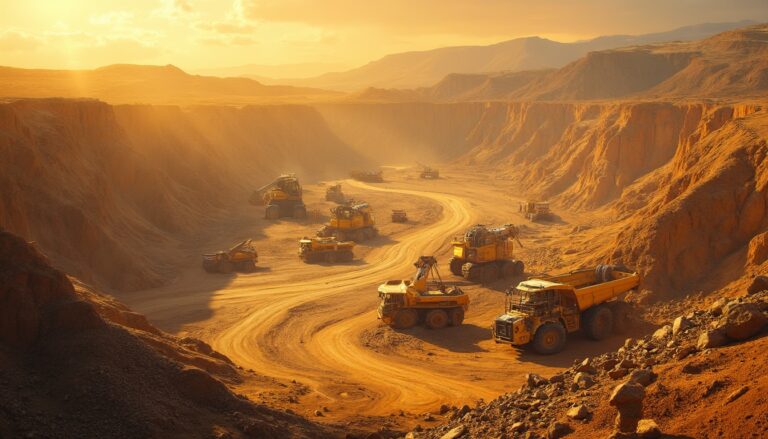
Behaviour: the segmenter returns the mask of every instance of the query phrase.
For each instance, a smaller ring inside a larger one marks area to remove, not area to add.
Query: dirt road
[[[388,416],[403,409],[413,424],[421,413],[434,410],[442,404],[470,404],[479,398],[489,399],[519,386],[526,372],[551,373],[570,362],[574,356],[573,350],[554,357],[532,358],[492,341],[487,327],[500,309],[502,287],[463,286],[473,301],[463,326],[435,331],[419,328],[398,332],[382,325],[376,318],[376,286],[384,280],[412,277],[414,270],[412,264],[419,255],[437,254],[443,269],[447,264],[450,239],[482,218],[475,199],[438,191],[439,185],[417,190],[347,181],[346,185],[365,193],[382,192],[404,197],[422,197],[440,206],[442,213],[429,226],[418,226],[388,237],[365,253],[364,259],[351,264],[332,266],[320,266],[289,262],[257,275],[240,275],[223,282],[198,270],[189,270],[189,276],[165,288],[142,292],[131,297],[130,304],[165,329],[185,327],[183,331],[205,340],[244,368],[287,382],[294,380],[307,386],[308,391],[298,396],[297,411],[310,415],[316,408],[328,406],[327,419],[346,420],[368,416]],[[261,394],[262,388],[246,381],[237,391],[251,395]],[[577,341],[574,350],[584,350]],[[190,327],[179,322],[195,322]]]

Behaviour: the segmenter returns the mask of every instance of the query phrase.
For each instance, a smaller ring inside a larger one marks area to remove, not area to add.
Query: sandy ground
[[[361,426],[403,428],[440,422],[423,420],[425,412],[436,413],[441,404],[472,405],[479,397],[487,400],[520,386],[526,373],[552,374],[580,358],[615,349],[624,341],[618,337],[600,345],[573,334],[564,353],[546,357],[493,342],[489,329],[494,317],[503,310],[503,290],[520,279],[501,280],[489,285],[474,285],[451,276],[447,268],[451,238],[475,223],[521,223],[523,246],[519,254],[533,272],[570,268],[575,262],[564,262],[562,244],[570,242],[574,227],[597,221],[594,217],[558,212],[557,220],[544,224],[527,223],[517,212],[519,199],[515,196],[514,182],[501,180],[476,172],[472,178],[460,170],[444,172],[438,181],[421,181],[413,169],[388,169],[385,183],[373,184],[343,181],[344,191],[355,198],[368,201],[374,207],[382,237],[356,248],[355,262],[331,266],[303,264],[296,255],[298,238],[313,233],[321,224],[288,220],[269,223],[261,218],[263,208],[244,206],[242,211],[233,212],[231,223],[219,226],[195,243],[188,243],[188,269],[166,287],[127,294],[121,298],[167,332],[198,336],[245,368],[273,378],[273,382],[251,379],[236,390],[253,398],[312,416],[315,410],[327,407],[323,420]],[[436,254],[446,281],[460,284],[473,300],[463,326],[436,331],[419,328],[396,332],[376,319],[377,285],[386,280],[412,277],[417,256]],[[209,275],[199,268],[199,253],[225,247],[243,237],[255,237],[260,254],[259,270],[253,274]],[[324,185],[308,185],[305,200],[310,208],[326,213],[331,204],[323,201]],[[406,224],[392,224],[388,213],[395,208],[406,208],[411,220]],[[586,235],[577,238],[587,242],[597,238]]]

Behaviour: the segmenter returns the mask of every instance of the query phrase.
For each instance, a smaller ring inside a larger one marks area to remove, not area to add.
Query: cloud
[[[21,51],[29,51],[37,49],[42,44],[42,40],[38,37],[21,31],[11,29],[0,33],[0,51],[6,51],[10,52]]]
[[[152,11],[153,16],[176,20],[192,16],[195,12],[194,8],[189,0],[162,0],[160,7]]]

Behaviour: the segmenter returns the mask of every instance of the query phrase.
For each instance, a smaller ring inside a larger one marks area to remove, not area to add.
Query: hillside
[[[424,51],[400,53],[389,55],[358,68],[342,72],[327,73],[313,78],[301,79],[276,79],[271,83],[282,83],[346,91],[354,91],[370,87],[379,88],[413,88],[430,86],[450,74],[469,74],[508,71],[532,70],[561,67],[591,52],[627,46],[672,41],[701,39],[723,31],[744,26],[750,22],[716,23],[685,27],[671,31],[634,36],[620,35],[599,37],[591,40],[562,43],[538,37],[519,38],[487,46],[469,46],[447,47]]]
[[[312,423],[298,416],[264,407],[234,393],[226,386],[254,378],[243,375],[231,361],[199,340],[171,336],[149,325],[144,316],[134,313],[115,300],[81,285],[76,286],[33,247],[18,237],[0,230],[0,390],[0,436],[5,437],[106,437],[125,438],[148,437],[242,437],[265,438],[341,436],[339,432]]]
[[[368,89],[347,98],[351,100],[375,102],[406,102],[511,101],[572,101],[621,99],[664,100],[676,99],[695,100],[713,99],[734,101],[764,98],[768,92],[768,25],[757,25],[751,27],[727,32],[699,41],[656,44],[590,52],[583,57],[559,69],[513,72],[466,74],[450,74],[434,85],[410,90],[388,89]]]
[[[122,290],[150,287],[168,278],[179,266],[180,245],[193,238],[204,228],[228,223],[234,210],[252,208],[246,201],[253,190],[283,172],[295,172],[304,181],[346,174],[350,168],[368,162],[338,139],[315,110],[304,106],[201,107],[184,110],[177,107],[151,106],[111,106],[102,102],[51,99],[8,101],[0,104],[0,183],[0,226],[37,242],[69,272],[87,281]],[[328,157],[345,157],[334,161]]]
[[[264,85],[249,78],[222,78],[207,76],[191,75],[174,66],[111,65],[92,70],[52,70],[0,67],[0,97],[23,98],[47,98],[52,97],[75,98],[94,98],[117,104],[124,103],[179,104],[189,105],[194,104],[217,103],[233,104],[302,102],[318,98],[330,99],[337,94],[323,90],[298,87]]]

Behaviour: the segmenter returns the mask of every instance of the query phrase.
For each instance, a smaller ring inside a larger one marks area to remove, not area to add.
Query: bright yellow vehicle
[[[325,225],[317,232],[317,236],[322,237],[327,237],[334,236],[340,241],[350,241],[360,242],[370,239],[378,235],[378,231],[375,226],[375,219],[373,215],[372,210],[367,203],[357,203],[351,202],[347,204],[338,206],[331,209],[331,217],[329,223]]]
[[[442,281],[437,270],[437,262],[433,256],[421,256],[415,264],[417,271],[414,280],[394,280],[388,281],[378,287],[378,293],[381,300],[378,309],[378,318],[388,325],[400,329],[410,328],[421,322],[430,329],[437,329],[449,326],[460,326],[463,322],[465,313],[469,306],[469,297],[458,287],[447,287]],[[428,282],[431,276],[433,282]]]
[[[283,174],[271,182],[263,186],[253,193],[249,200],[253,205],[266,205],[265,214],[265,218],[273,220],[284,217],[305,218],[307,214],[307,210],[302,198],[302,188],[295,174]]]
[[[352,261],[354,256],[353,251],[355,243],[350,241],[338,241],[333,237],[318,237],[312,238],[304,237],[299,242],[299,256],[303,261],[308,263],[323,262],[331,263]]]
[[[574,271],[563,275],[534,278],[521,282],[516,287],[508,289],[505,304],[505,313],[496,318],[493,327],[494,340],[498,343],[510,343],[514,345],[532,344],[535,351],[541,354],[553,354],[561,351],[566,345],[566,334],[581,329],[590,337],[596,340],[604,339],[614,332],[623,333],[631,322],[632,307],[627,302],[617,299],[622,294],[639,287],[640,275],[626,268],[600,264],[597,268]]]
[[[258,262],[258,255],[250,239],[242,242],[234,246],[227,251],[220,251],[215,253],[203,255],[202,266],[207,272],[215,272],[230,273],[234,271],[253,272],[256,268],[255,264]]]
[[[520,203],[519,211],[529,220],[533,222],[550,219],[552,215],[549,203],[547,202],[526,201]]]
[[[467,231],[463,237],[457,238],[452,242],[453,250],[453,256],[449,264],[450,270],[454,275],[461,276],[472,281],[493,281],[500,277],[508,277],[522,275],[525,267],[522,261],[514,259],[513,253],[515,240],[519,243],[517,227],[511,224],[507,224],[497,227],[489,227],[480,224],[474,226]]]

